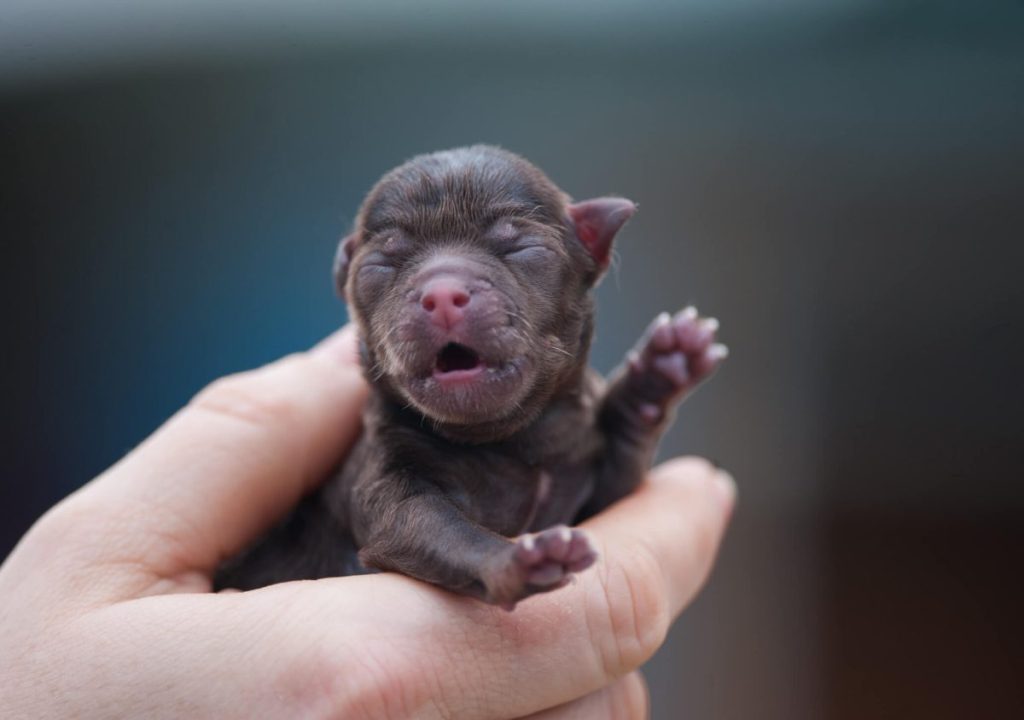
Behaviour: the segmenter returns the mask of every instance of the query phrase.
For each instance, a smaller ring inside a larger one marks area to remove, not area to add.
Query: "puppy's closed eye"
[[[504,251],[503,257],[514,262],[527,263],[532,263],[545,261],[553,259],[555,255],[553,250],[541,242],[527,240],[514,243]]]

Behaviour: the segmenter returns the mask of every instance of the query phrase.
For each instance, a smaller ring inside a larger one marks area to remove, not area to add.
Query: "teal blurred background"
[[[733,0],[478,3],[186,1],[132,5],[111,0],[6,0],[0,7],[0,234],[3,250],[3,441],[0,557],[46,507],[118,459],[209,380],[310,345],[346,319],[329,278],[331,256],[365,192],[380,174],[413,154],[481,141],[499,144],[532,159],[575,198],[618,192],[642,207],[620,238],[618,270],[600,287],[596,367],[609,370],[655,313],[692,303],[720,319],[732,356],[718,378],[686,404],[661,454],[705,453],[735,472],[740,506],[709,585],[647,668],[655,718],[1007,718],[1024,712],[1022,633],[1024,534],[1024,353],[1024,2]]]

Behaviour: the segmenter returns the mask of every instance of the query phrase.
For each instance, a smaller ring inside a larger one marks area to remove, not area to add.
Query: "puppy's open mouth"
[[[441,349],[436,358],[434,370],[435,377],[443,377],[447,379],[468,378],[477,374],[484,369],[484,365],[478,353],[462,344],[450,342]]]
[[[473,346],[445,338],[431,348],[433,357],[422,355],[417,359],[424,364],[399,381],[402,394],[426,416],[438,421],[463,425],[468,423],[491,422],[506,416],[511,408],[516,407],[532,386],[534,376],[529,354],[513,354],[518,347],[509,347],[498,342],[488,345],[488,338],[471,339]]]

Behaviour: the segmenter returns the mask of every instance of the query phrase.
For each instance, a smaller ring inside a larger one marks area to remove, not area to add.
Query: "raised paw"
[[[632,385],[643,400],[642,412],[652,420],[660,419],[667,403],[679,397],[711,374],[728,354],[726,346],[715,342],[719,324],[716,318],[701,318],[691,305],[672,316],[664,312],[652,322],[636,347],[627,357],[628,369]]]
[[[488,600],[511,610],[518,601],[534,594],[558,589],[569,582],[573,574],[586,569],[592,565],[597,557],[597,553],[587,533],[579,529],[562,526],[556,526],[540,532],[519,536],[511,548],[490,571],[487,578]]]

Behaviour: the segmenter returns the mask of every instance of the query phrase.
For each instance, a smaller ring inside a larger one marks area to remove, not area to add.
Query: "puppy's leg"
[[[384,518],[378,514],[366,530],[366,539],[358,556],[365,565],[384,570],[392,570],[510,609],[520,600],[534,594],[561,588],[574,573],[589,567],[597,557],[591,541],[584,531],[562,526],[510,540],[471,521],[440,492],[424,491],[404,499]]]
[[[214,575],[214,589],[219,590],[227,588],[247,590],[287,581],[356,574],[363,571],[356,557],[356,550],[349,532],[330,511],[319,492],[302,500],[291,515],[245,551],[223,563]]]
[[[584,516],[595,513],[633,490],[650,466],[658,442],[673,417],[675,408],[687,393],[712,374],[727,354],[726,346],[714,342],[719,323],[714,318],[700,318],[695,308],[689,307],[672,316],[664,313],[656,318],[627,357],[625,363],[612,376],[598,415],[599,429],[606,437],[606,455],[598,473],[594,496],[584,509]]]

